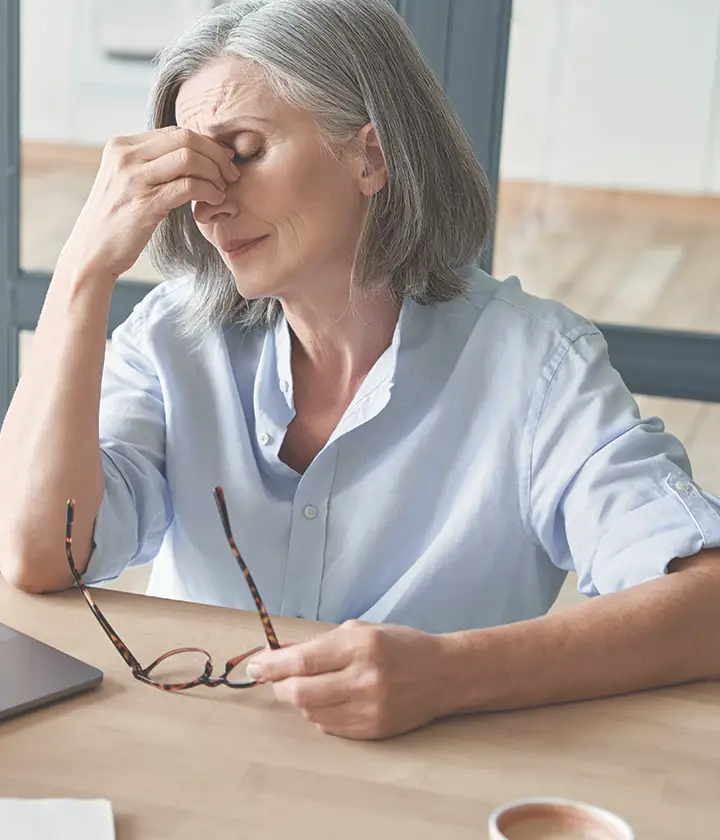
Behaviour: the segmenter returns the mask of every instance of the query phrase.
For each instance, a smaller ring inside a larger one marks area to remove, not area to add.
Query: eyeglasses
[[[159,657],[147,667],[143,667],[120,638],[97,605],[76,567],[72,553],[72,532],[75,502],[71,498],[66,504],[66,555],[74,578],[91,610],[110,640],[131,670],[134,677],[142,682],[164,691],[180,691],[200,685],[211,687],[225,685],[231,688],[246,688],[254,686],[258,682],[249,678],[243,668],[234,676],[240,665],[263,648],[257,647],[227,661],[223,674],[217,678],[213,677],[213,664],[210,654],[201,648],[187,647],[170,650]],[[250,572],[240,554],[233,537],[222,487],[215,487],[213,493],[228,543],[241,569],[252,595],[262,622],[268,646],[274,650],[280,647],[270,619]]]

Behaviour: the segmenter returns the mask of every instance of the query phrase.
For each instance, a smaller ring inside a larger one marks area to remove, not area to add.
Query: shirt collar
[[[372,394],[377,393],[382,394],[389,393],[392,387],[397,367],[397,361],[400,348],[411,332],[417,305],[411,298],[405,297],[402,303],[398,319],[390,345],[376,362],[363,382],[353,401],[352,406],[364,400]],[[285,315],[282,311],[274,328],[274,336],[278,386],[289,407],[293,408],[293,385],[291,359],[291,342],[290,329]]]
[[[289,326],[282,309],[274,331],[278,386],[290,408],[294,408],[293,395],[293,383],[291,363],[291,339]]]

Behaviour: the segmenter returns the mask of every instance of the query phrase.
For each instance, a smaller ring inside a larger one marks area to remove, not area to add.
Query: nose
[[[226,194],[225,199],[222,204],[216,205],[201,201],[192,201],[192,212],[195,219],[198,224],[207,224],[222,218],[233,218],[237,216],[239,211],[236,202]]]

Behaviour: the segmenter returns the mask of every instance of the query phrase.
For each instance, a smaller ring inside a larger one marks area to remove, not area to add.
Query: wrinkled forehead
[[[213,135],[215,126],[244,114],[255,115],[262,120],[272,121],[277,115],[278,101],[258,69],[252,63],[238,59],[223,59],[198,71],[181,85],[176,98],[175,113],[177,125]]]

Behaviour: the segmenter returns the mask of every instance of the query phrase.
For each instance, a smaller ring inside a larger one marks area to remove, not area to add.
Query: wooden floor
[[[501,183],[493,272],[498,278],[517,274],[527,292],[557,299],[594,321],[705,331],[720,332],[720,199],[641,196],[562,189],[544,185]],[[66,149],[60,158],[39,144],[24,144],[21,186],[21,261],[24,269],[50,271],[90,189],[99,158],[97,149]],[[660,416],[688,448],[696,481],[708,490],[720,495],[720,405],[636,396],[643,414]],[[127,279],[156,282],[160,279],[144,254]],[[129,571],[119,583],[119,588],[144,589],[147,569]],[[561,607],[576,600],[570,581],[558,602]]]

